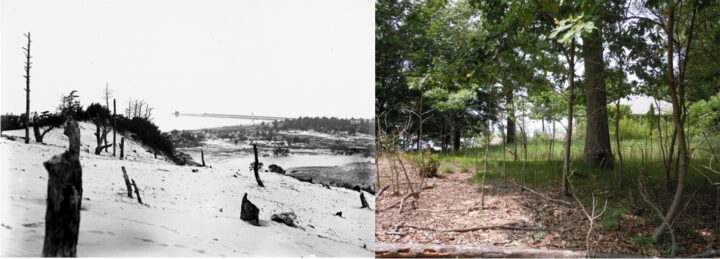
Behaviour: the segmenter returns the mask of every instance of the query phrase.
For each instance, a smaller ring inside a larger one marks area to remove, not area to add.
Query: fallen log
[[[456,245],[420,244],[397,244],[379,243],[375,245],[375,254],[376,258],[452,258],[456,257],[473,258],[588,258],[588,251],[580,250],[555,250],[531,248],[513,247],[478,246]],[[638,255],[591,253],[589,257],[618,258],[646,258],[646,256]]]
[[[716,257],[720,256],[720,250],[710,250],[705,252],[689,256],[689,258],[705,258]]]
[[[524,230],[541,231],[546,229],[538,228],[526,227],[503,224],[501,225],[478,226],[469,228],[455,229],[436,229],[428,227],[411,225],[403,225],[400,227],[412,228],[422,230],[440,232],[469,232],[481,230],[494,229],[517,230]]]

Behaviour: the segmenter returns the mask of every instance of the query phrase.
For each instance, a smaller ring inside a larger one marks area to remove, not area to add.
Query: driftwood
[[[563,204],[567,206],[572,206],[570,205],[573,204],[568,201],[563,200],[559,199],[555,199],[548,196],[544,194],[537,191],[531,189],[525,186],[522,186],[522,189],[526,190],[543,198],[547,200]]]
[[[503,225],[499,225],[479,226],[474,227],[459,229],[449,229],[445,230],[441,229],[436,229],[428,227],[411,225],[399,225],[399,227],[414,228],[414,229],[430,231],[439,232],[458,232],[460,233],[465,232],[469,232],[481,230],[494,229],[517,230],[525,230],[540,231],[546,229],[538,228],[526,227],[516,226],[505,224],[501,224]]]
[[[121,167],[123,174],[123,176],[127,191],[127,194],[129,198],[133,198],[132,193],[132,186],[128,175],[124,166]]]
[[[45,219],[45,235],[42,256],[47,257],[75,257],[78,238],[80,219],[80,211],[83,191],[82,186],[82,167],[79,160],[80,132],[77,122],[69,118],[65,123],[64,133],[70,141],[69,149],[62,154],[54,156],[43,164],[49,174],[47,194],[47,203]]]
[[[260,187],[264,187],[264,185],[259,176],[258,172],[259,168],[258,153],[257,148],[257,144],[253,144],[254,154],[255,161],[253,169],[254,169],[254,175],[256,179],[257,183]]]
[[[375,245],[375,254],[376,258],[451,258],[455,257],[484,258],[588,258],[587,251],[571,250],[553,250],[532,248],[510,247],[480,246],[448,245],[424,244],[397,244],[379,243]],[[598,253],[592,253],[589,257],[618,258],[634,258],[646,257],[639,255],[606,254]]]
[[[137,197],[138,202],[141,204],[143,204],[142,199],[141,201],[141,197],[139,193],[139,190],[133,178],[131,181],[135,191],[135,193]]]

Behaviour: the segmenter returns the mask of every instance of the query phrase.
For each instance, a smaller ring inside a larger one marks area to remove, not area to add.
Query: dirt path
[[[508,180],[508,188],[502,188],[502,182],[486,182],[485,199],[485,207],[480,209],[481,191],[480,186],[470,173],[445,174],[440,178],[427,179],[427,186],[435,186],[422,191],[415,207],[412,198],[407,199],[402,214],[398,206],[387,210],[383,210],[404,197],[408,192],[405,177],[398,163],[399,177],[401,184],[400,193],[393,194],[392,186],[376,200],[376,243],[446,244],[455,245],[479,245],[557,249],[585,249],[588,223],[583,212],[573,199],[562,197],[549,187],[539,191],[552,198],[566,200],[569,205],[562,202],[548,201],[540,196],[527,191],[521,194],[518,185]],[[596,227],[594,239],[600,238],[597,243],[591,243],[596,247],[596,252],[607,253],[659,255],[659,251],[651,246],[637,248],[635,237],[653,228],[654,224],[648,224],[646,219],[625,213],[615,229]],[[395,176],[391,174],[390,159],[384,158],[378,160],[382,187],[391,183]],[[463,232],[436,231],[462,229],[496,225],[503,225],[514,229],[486,229]],[[410,179],[416,189],[421,180],[405,160],[405,166],[408,171]]]

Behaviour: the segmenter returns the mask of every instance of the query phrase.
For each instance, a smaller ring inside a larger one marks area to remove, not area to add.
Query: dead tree
[[[48,115],[48,112],[44,112],[43,114],[39,116],[35,116],[33,120],[33,130],[36,142],[41,143],[42,143],[45,135],[53,129],[55,128],[55,125],[53,121],[54,119]],[[44,125],[46,125],[49,127],[41,131],[40,128]]]
[[[139,193],[139,190],[133,178],[131,181],[134,188],[135,193],[137,197],[138,202],[141,204],[143,204],[142,199],[141,201],[141,197]]]
[[[206,166],[204,158],[204,153],[202,149],[201,150],[201,156],[202,166],[204,167]],[[257,153],[256,155],[256,164],[257,162]],[[257,169],[255,169],[256,171],[256,176],[257,174]]]
[[[105,141],[107,136],[110,132],[111,129],[110,124],[110,113],[108,109],[96,103],[91,105],[87,108],[87,112],[96,128],[96,132],[94,133],[97,142],[97,146],[95,150],[95,154],[99,155],[103,149],[105,149],[111,145],[103,145],[103,141]]]
[[[127,191],[127,195],[129,198],[133,198],[132,193],[132,186],[128,175],[124,166],[121,167],[123,174],[123,176]]]
[[[30,53],[31,41],[31,36],[29,31],[26,35],[27,41],[27,47],[22,47],[23,50],[25,50],[25,55],[26,59],[25,64],[25,70],[26,74],[24,76],[26,80],[26,88],[24,89],[26,92],[26,102],[25,125],[25,143],[29,145],[29,140],[30,108],[30,76],[31,60],[30,62],[31,57]]]
[[[260,187],[264,187],[264,185],[259,176],[259,172],[258,174],[259,168],[258,153],[257,148],[257,144],[253,144],[254,153],[255,161],[253,168],[254,170],[254,175],[256,179],[257,183]]]
[[[116,101],[117,100],[113,99],[113,140],[113,145],[112,143],[113,149],[113,156],[116,156],[116,134],[117,122],[116,105]]]
[[[80,212],[82,197],[82,168],[79,160],[80,150],[80,132],[77,122],[70,118],[66,121],[64,133],[69,139],[69,149],[62,154],[55,156],[43,164],[49,174],[47,194],[47,203],[45,219],[45,234],[42,257],[75,257],[78,238],[80,219]]]

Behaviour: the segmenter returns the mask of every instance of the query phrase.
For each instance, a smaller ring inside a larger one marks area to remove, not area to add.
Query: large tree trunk
[[[588,166],[604,168],[612,168],[614,160],[611,149],[609,133],[607,110],[605,79],[605,65],[603,57],[603,42],[600,29],[593,31],[589,37],[583,37],[583,53],[585,69],[586,93],[586,115],[587,121],[585,146],[583,159]]]
[[[79,160],[80,132],[76,121],[70,119],[65,124],[65,134],[69,139],[69,149],[62,154],[55,156],[43,164],[48,173],[47,205],[45,219],[45,235],[42,253],[42,257],[75,257],[78,238],[80,219],[80,211],[83,191],[82,186],[82,168]]]
[[[113,99],[113,145],[112,143],[113,149],[113,156],[116,156],[116,132],[117,124],[116,105],[116,101],[117,100]]]
[[[461,127],[456,127],[454,134],[453,143],[453,148],[456,152],[457,151],[460,149],[461,139]]]
[[[506,104],[507,114],[506,137],[506,144],[512,144],[515,142],[516,130],[514,108],[514,98],[512,89],[508,89],[506,93]]]

